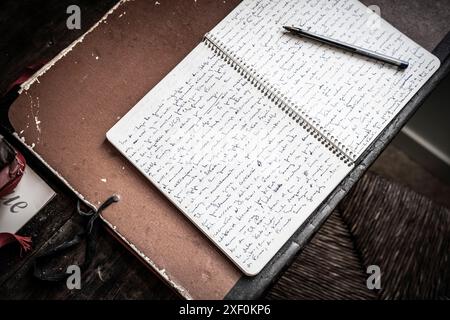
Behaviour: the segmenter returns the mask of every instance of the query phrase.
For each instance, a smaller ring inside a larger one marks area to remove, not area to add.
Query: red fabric
[[[26,163],[25,159],[21,153],[17,152],[16,156],[16,160],[14,164],[10,167],[6,167],[7,171],[6,179],[8,179],[5,185],[0,188],[0,198],[12,193],[20,181],[23,175],[25,169]],[[1,175],[5,177],[5,170],[2,170]]]
[[[31,238],[29,237],[24,237],[22,236],[9,233],[0,233],[0,248],[6,245],[14,242],[18,242],[18,245],[19,243],[21,250],[21,254],[23,250],[25,252],[31,250]]]
[[[0,198],[8,194],[12,193],[20,181],[24,172],[26,164],[25,159],[21,153],[17,152],[16,159],[16,165],[12,168],[5,168],[6,170],[0,171],[0,180],[6,179],[6,173],[11,179],[4,186],[0,182]],[[9,233],[0,233],[0,248],[8,244],[16,242],[20,245],[21,252],[31,250],[31,238]],[[8,87],[7,92],[8,92],[16,86],[21,84],[26,81],[38,70],[46,63],[36,63],[36,64],[26,67],[18,78]]]
[[[22,72],[20,76],[9,86],[6,92],[8,92],[16,86],[21,84],[28,80],[31,76],[43,66],[47,63],[45,62],[39,62],[25,68]]]
[[[26,163],[25,159],[21,153],[17,152],[15,162],[12,166],[6,167],[7,171],[7,176],[9,180],[0,190],[0,198],[9,194],[12,193],[20,181],[23,175],[25,169]],[[25,237],[8,233],[0,233],[0,248],[10,243],[14,242],[18,242],[22,251],[27,251],[31,249],[31,237]],[[1,174],[4,175],[4,170],[2,170]]]

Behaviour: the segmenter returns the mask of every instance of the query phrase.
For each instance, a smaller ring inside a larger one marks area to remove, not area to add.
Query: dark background
[[[113,0],[0,0],[0,7],[0,96],[4,94],[10,83],[16,80],[26,67],[46,62],[52,58],[91,27],[97,21],[118,1]],[[66,12],[67,7],[73,4],[78,5],[81,10],[81,30],[69,30],[66,26],[66,20],[69,16]]]

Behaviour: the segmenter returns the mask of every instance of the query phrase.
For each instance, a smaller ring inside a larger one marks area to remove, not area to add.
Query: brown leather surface
[[[106,131],[155,85],[201,41],[203,35],[214,26],[232,10],[238,1],[201,0],[197,1],[175,0],[163,1],[158,5],[153,1],[138,0],[124,3],[80,43],[33,84],[30,89],[22,93],[10,109],[10,120],[16,130],[34,150],[92,204],[97,205],[115,192],[122,197],[119,203],[108,208],[102,215],[112,226],[169,277],[172,282],[186,290],[185,294],[197,298],[223,298],[241,276],[240,272],[124,158],[108,142],[105,137]]]

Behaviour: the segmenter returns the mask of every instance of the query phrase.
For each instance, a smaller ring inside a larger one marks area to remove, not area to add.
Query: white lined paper
[[[227,255],[248,275],[256,275],[351,169],[309,133],[290,118],[246,79],[202,43],[110,130],[107,135],[109,140]]]
[[[352,169],[323,144],[325,138],[355,161],[440,65],[439,60],[383,20],[377,30],[367,25],[368,10],[356,0],[258,0],[245,0],[206,36],[228,57],[209,49],[204,43],[199,45],[107,133],[108,139],[201,230],[248,275],[256,275]],[[411,66],[403,72],[371,59],[358,56],[308,40],[284,34],[282,25],[299,25],[315,32],[408,61]],[[233,68],[233,64],[244,66],[247,71],[268,83],[268,88],[279,96],[323,137],[318,137],[294,121],[265,94],[255,87],[246,76]]]
[[[323,134],[339,142],[355,161],[362,153],[437,69],[440,64],[438,59],[382,19],[374,20],[374,14],[357,0],[245,0],[206,36],[221,42],[226,51],[236,59],[243,61],[269,82],[273,86],[273,90],[278,90],[292,101],[293,108],[304,113],[321,128]],[[310,40],[288,34],[282,29],[282,25],[300,26],[317,34],[323,35],[404,60],[409,61],[410,65],[404,72],[370,58],[363,57]]]

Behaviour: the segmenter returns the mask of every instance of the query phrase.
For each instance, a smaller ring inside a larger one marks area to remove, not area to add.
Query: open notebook
[[[256,275],[350,171],[364,151],[439,66],[439,60],[383,20],[373,22],[373,13],[356,0],[329,1],[245,0],[211,31],[197,47],[114,126],[107,133],[108,140],[126,157],[247,275]],[[285,33],[281,25],[299,25],[312,31],[408,61],[411,65],[403,71],[379,62]]]

